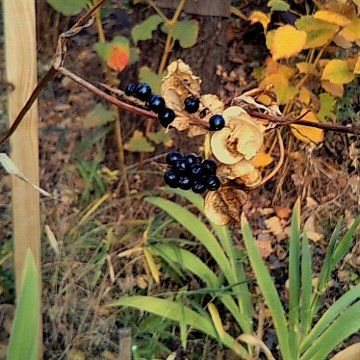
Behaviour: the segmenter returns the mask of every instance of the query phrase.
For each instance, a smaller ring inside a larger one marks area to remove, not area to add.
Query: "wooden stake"
[[[3,0],[3,11],[4,17],[5,41],[6,80],[13,85],[14,91],[9,86],[8,101],[8,113],[10,126],[28,99],[36,85],[37,79],[36,35],[35,26],[35,0]],[[14,245],[14,259],[17,294],[20,289],[24,262],[27,249],[30,248],[40,272],[40,225],[39,194],[33,187],[13,176],[12,181],[12,201]],[[38,147],[38,116],[37,102],[35,102],[25,116],[18,129],[11,139],[11,158],[16,165],[29,180],[35,184],[39,184]]]

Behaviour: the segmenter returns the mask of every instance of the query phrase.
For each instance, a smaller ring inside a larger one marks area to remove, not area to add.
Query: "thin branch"
[[[58,72],[69,78],[80,85],[84,87],[88,90],[120,108],[131,112],[135,114],[154,119],[158,119],[158,117],[155,113],[135,106],[127,103],[116,98],[106,93],[87,81],[75,74],[63,67],[58,68]]]
[[[314,127],[328,131],[332,131],[342,133],[353,134],[359,136],[360,134],[360,125],[352,125],[346,126],[335,124],[317,123],[301,119],[292,119],[284,117],[280,117],[249,110],[246,111],[253,117],[263,119],[272,122],[276,123],[280,126],[289,126],[297,124],[298,125],[302,125],[310,127]]]

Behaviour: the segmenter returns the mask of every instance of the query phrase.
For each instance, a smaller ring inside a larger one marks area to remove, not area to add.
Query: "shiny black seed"
[[[198,111],[200,102],[199,99],[198,99],[194,97],[189,97],[184,100],[185,107],[185,111],[187,111],[189,113],[195,113]]]
[[[200,179],[204,176],[205,172],[205,170],[203,166],[199,164],[193,164],[191,168],[191,175],[193,178]]]
[[[136,87],[135,96],[139,99],[144,101],[148,101],[150,99],[152,91],[150,86],[148,84],[142,83],[144,84],[140,84]]]
[[[133,83],[130,83],[130,84],[126,86],[125,90],[125,94],[128,96],[131,96],[135,94],[136,89],[137,85]]]
[[[209,121],[210,129],[212,131],[217,131],[223,129],[225,125],[225,121],[222,115],[217,114],[212,116]]]
[[[149,101],[149,108],[157,114],[164,110],[165,106],[165,100],[160,96],[156,95],[152,95]]]
[[[173,188],[177,188],[179,185],[179,177],[175,172],[173,169],[171,169],[167,171],[164,176],[164,180],[167,185]]]
[[[196,156],[192,154],[189,154],[184,157],[186,161],[187,161],[190,166],[195,164],[198,163],[199,158]]]
[[[167,154],[166,159],[166,163],[169,165],[174,165],[178,160],[182,159],[182,155],[178,152],[174,151],[176,152],[171,152]]]
[[[168,127],[175,118],[175,114],[173,110],[168,108],[164,108],[159,114],[159,119],[162,126],[166,128],[167,127]]]
[[[216,173],[217,167],[216,163],[214,161],[210,160],[205,160],[200,164],[202,165],[204,169],[206,174],[210,175],[214,175]]]
[[[204,192],[205,191],[207,187],[203,182],[195,181],[194,180],[192,187],[192,189],[194,192],[199,194]]]
[[[185,176],[181,176],[179,180],[179,187],[183,190],[187,190],[191,189],[192,185],[192,181],[189,177]]]
[[[173,166],[174,171],[179,174],[182,175],[184,175],[188,173],[190,169],[190,167],[188,163],[187,163],[185,159],[179,159],[181,160],[176,161],[174,165]]]
[[[219,178],[214,175],[210,175],[207,180],[207,186],[208,190],[213,191],[214,191],[220,188],[220,183],[221,185]]]

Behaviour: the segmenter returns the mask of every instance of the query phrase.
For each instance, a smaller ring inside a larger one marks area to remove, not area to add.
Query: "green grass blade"
[[[350,336],[360,330],[360,300],[351,306],[336,319],[324,332],[320,337],[316,339],[300,359],[303,360],[322,360],[340,344]]]
[[[356,232],[356,231],[360,224],[360,216],[358,216],[355,220],[352,225],[347,231],[339,242],[338,245],[335,250],[333,255],[330,268],[330,272],[332,272],[341,259],[346,255],[350,249],[352,245]]]
[[[322,316],[309,333],[300,344],[300,352],[302,353],[308,349],[313,343],[326,329],[331,322],[337,317],[350,305],[356,301],[360,299],[360,284],[357,284],[356,286],[349,290],[343,295],[333,304],[329,308]],[[360,319],[360,313],[359,316]]]
[[[318,288],[320,292],[324,290],[326,287],[329,280],[332,261],[333,256],[335,251],[337,242],[338,242],[339,236],[340,231],[343,225],[343,218],[341,217],[338,222],[333,232],[329,242],[326,254],[319,278],[319,284]]]
[[[300,320],[302,332],[302,336],[305,336],[308,332],[311,325],[309,319],[310,321],[310,307],[311,303],[312,283],[312,261],[310,251],[310,247],[308,237],[304,234],[302,243],[301,262],[301,289],[300,312]]]
[[[152,250],[166,261],[171,261],[177,264],[191,272],[203,280],[209,288],[216,288],[218,285],[218,281],[217,277],[213,271],[196,256],[187,250],[168,245],[156,245],[151,247]],[[248,332],[249,326],[252,320],[248,313],[239,311],[239,309],[231,295],[226,294],[222,296],[220,292],[219,298],[228,309],[244,332]],[[237,286],[234,286],[233,290],[236,291]]]
[[[214,230],[217,237],[229,260],[233,278],[232,283],[241,283],[241,285],[237,285],[234,289],[238,294],[237,298],[239,309],[242,314],[246,315],[246,319],[245,323],[243,322],[242,330],[248,333],[252,333],[253,329],[251,296],[246,280],[246,275],[242,264],[236,261],[235,256],[235,250],[233,240],[229,232],[228,227],[217,225],[209,221],[211,226]],[[204,201],[203,197],[192,192],[179,189],[174,189],[168,187],[161,189],[165,192],[176,194],[184,198],[192,204],[205,216],[204,209]]]
[[[273,281],[262,259],[254,239],[249,224],[243,213],[241,221],[241,227],[245,245],[251,265],[256,277],[259,286],[265,299],[265,301],[271,312],[278,339],[283,360],[294,360],[291,355],[289,344],[289,336],[285,314]]]
[[[108,305],[113,307],[122,306],[128,306],[152,313],[177,322],[183,321],[187,325],[204,333],[218,340],[218,335],[211,319],[200,314],[178,302],[147,296],[133,296],[129,297],[125,297],[111,303]],[[237,352],[242,358],[247,359],[248,355],[247,350],[242,346],[235,342],[235,339],[227,333],[225,333],[222,339],[223,344]]]
[[[151,247],[152,250],[166,261],[170,260],[178,264],[203,280],[207,286],[213,288],[217,287],[218,283],[218,279],[214,272],[195,255],[190,252],[190,251],[170,245],[156,245]]]
[[[299,323],[299,301],[300,279],[300,208],[300,204],[298,200],[294,207],[291,223],[289,253],[289,335],[290,347],[294,359],[297,351],[299,331],[298,325]]]
[[[190,233],[206,248],[222,270],[229,283],[234,283],[234,277],[232,274],[229,262],[225,254],[217,240],[208,228],[193,214],[181,206],[171,201],[157,197],[150,197],[145,199],[150,203],[160,208],[166,212],[185,228]]]
[[[22,360],[26,359],[33,360],[38,360],[39,342],[40,305],[40,298],[39,277],[34,258],[30,250],[28,250],[24,267],[24,272],[21,290],[17,302],[14,320],[8,348],[8,360]]]

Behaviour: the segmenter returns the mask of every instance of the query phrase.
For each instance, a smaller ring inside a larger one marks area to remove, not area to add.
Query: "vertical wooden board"
[[[6,79],[15,87],[13,91],[9,90],[8,97],[8,113],[10,125],[25,103],[36,85],[37,77],[35,14],[35,0],[3,0],[3,11],[5,35],[5,47]],[[13,176],[12,181],[12,199],[14,246],[14,258],[17,293],[21,284],[22,272],[27,248],[31,249],[38,267],[40,270],[40,225],[39,202],[39,193],[29,185]],[[31,182],[38,184],[39,180],[38,153],[38,122],[37,103],[35,103],[25,117],[22,123],[11,139],[11,158],[16,165]]]

